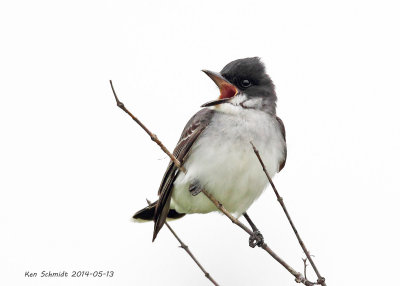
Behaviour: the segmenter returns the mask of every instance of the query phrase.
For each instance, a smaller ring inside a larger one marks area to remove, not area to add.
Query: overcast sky
[[[238,58],[257,56],[262,58],[275,85],[278,97],[278,114],[286,124],[288,157],[285,169],[274,178],[296,225],[328,285],[392,285],[398,271],[399,240],[399,222],[400,96],[399,78],[400,52],[398,2],[394,1],[200,1],[196,4],[183,1],[3,1],[0,5],[0,97],[0,191],[0,285],[211,285],[164,227],[155,242],[151,243],[153,223],[139,224],[129,221],[132,214],[147,204],[144,199],[157,200],[157,190],[168,161],[167,157],[129,117],[116,107],[108,81],[112,79],[121,99],[172,151],[187,120],[206,102],[218,98],[218,89],[200,69],[219,71],[227,63]],[[291,275],[262,250],[249,248],[247,235],[220,214],[190,215],[171,224],[220,285],[297,285]],[[302,271],[304,255],[272,191],[269,187],[248,212],[261,230],[268,245],[298,271]],[[67,271],[71,274],[73,270],[96,271],[114,271],[113,278],[26,278],[24,272]],[[315,279],[309,266],[309,277]]]

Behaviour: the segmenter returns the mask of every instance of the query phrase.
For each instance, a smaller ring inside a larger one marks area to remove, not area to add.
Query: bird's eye
[[[251,82],[249,80],[245,79],[246,80],[242,80],[240,83],[241,87],[246,88],[250,86],[251,86]]]

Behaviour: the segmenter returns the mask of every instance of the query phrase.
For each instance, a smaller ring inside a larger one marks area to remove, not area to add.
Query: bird
[[[263,242],[263,236],[247,214],[247,210],[266,188],[269,184],[268,179],[263,172],[261,165],[253,150],[251,143],[256,146],[268,172],[271,177],[284,168],[287,156],[286,133],[283,122],[276,114],[276,105],[277,99],[274,83],[266,72],[265,66],[259,57],[249,57],[235,60],[227,64],[219,73],[207,70],[201,70],[213,80],[219,89],[219,97],[202,105],[200,110],[188,121],[174,150],[173,154],[187,171],[183,172],[170,160],[158,190],[159,199],[134,214],[133,221],[154,221],[153,242],[167,219],[178,219],[188,214],[199,213],[203,214],[217,211],[216,207],[202,192],[203,188],[217,199],[229,212],[238,217],[243,215],[252,227],[253,233],[249,239],[250,247],[261,246]]]

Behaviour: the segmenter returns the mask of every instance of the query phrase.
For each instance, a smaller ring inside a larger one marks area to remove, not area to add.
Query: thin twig
[[[154,141],[158,144],[161,148],[170,158],[178,168],[182,171],[186,173],[185,169],[175,157],[174,155],[170,153],[167,149],[155,135],[148,130],[146,126],[137,119],[119,100],[112,85],[112,81],[110,79],[110,83],[118,106],[123,110],[136,122],[142,127],[151,138]],[[295,277],[295,281],[299,283],[303,283],[304,285],[311,286],[317,284],[312,282],[305,279],[301,273],[296,271],[290,266],[264,243],[260,247],[266,251],[277,261],[283,266]],[[249,234],[253,234],[253,232],[243,224],[239,220],[233,216],[224,208],[222,204],[209,193],[203,189],[202,191],[214,204],[218,209],[230,219],[233,223],[237,225]]]
[[[136,117],[130,112],[118,98],[114,88],[113,85],[112,80],[109,80],[115,99],[118,107],[120,108],[130,116],[146,133],[150,136],[151,140],[157,143],[164,152],[165,153],[169,156],[174,163],[182,172],[186,173],[186,170],[182,167],[180,163],[169,151],[162,143],[157,137],[154,133],[153,133]]]
[[[307,270],[307,258],[303,258],[305,259],[302,258],[303,262],[304,266],[304,276],[307,280],[306,268]]]
[[[253,148],[255,154],[260,162],[261,165],[263,170],[266,175],[271,186],[276,196],[278,201],[283,209],[288,220],[298,240],[298,241],[311,265],[318,278],[317,283],[323,286],[326,286],[325,279],[325,278],[321,276],[307,249],[298,232],[293,222],[283,201],[283,199],[279,194],[272,180],[267,171],[263,161],[262,160],[258,150],[251,141],[250,143]]]
[[[304,259],[302,258],[304,266],[304,276],[306,280],[308,280],[307,277],[307,273],[306,275],[307,269],[307,265],[308,267],[307,262],[307,258]],[[321,283],[316,282],[312,282],[313,285],[318,285]]]
[[[187,253],[197,265],[201,270],[204,274],[206,278],[210,280],[214,285],[219,286],[219,285],[205,269],[197,259],[194,255],[189,249],[189,248],[180,238],[172,228],[167,221],[165,224],[168,228],[170,231],[178,241],[180,243],[180,247],[186,251]],[[147,198],[146,200],[149,205],[151,204],[151,203]]]

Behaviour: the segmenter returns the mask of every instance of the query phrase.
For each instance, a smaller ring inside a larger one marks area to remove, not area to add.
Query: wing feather
[[[285,142],[286,144],[286,133],[284,125],[282,120],[278,117],[276,117],[276,119],[279,125],[281,133],[282,133]],[[280,162],[279,171],[280,172],[284,167],[286,162],[287,154],[287,148],[285,143],[284,150],[284,157],[282,161]]]
[[[211,121],[214,111],[209,109],[202,109],[191,118],[185,127],[178,143],[174,150],[173,154],[180,162],[183,165],[190,153],[190,149],[201,134],[207,127]],[[158,233],[164,224],[169,210],[172,193],[173,183],[181,171],[176,167],[172,161],[170,161],[160,185],[158,193],[159,199],[155,210],[154,221],[155,223],[154,227],[153,240],[154,241]]]

